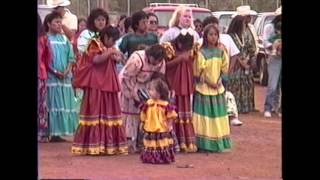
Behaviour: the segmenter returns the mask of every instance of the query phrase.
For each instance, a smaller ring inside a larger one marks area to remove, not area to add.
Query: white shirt
[[[267,54],[271,54],[272,52],[267,49],[271,46],[272,46],[272,44],[269,40],[270,37],[275,35],[274,25],[270,23],[268,24],[266,24],[263,31],[263,35],[262,37],[263,41],[263,45],[265,49]]]
[[[169,42],[175,39],[180,33],[180,29],[177,27],[172,27],[170,28],[166,31],[164,33],[161,37],[159,43],[160,41],[160,44],[164,42]],[[195,30],[191,29],[195,32],[193,32],[194,42],[197,42],[199,39],[200,38],[198,34]]]
[[[228,52],[227,52],[229,55],[231,57],[240,53],[240,52],[233,40],[230,36],[231,35],[225,34],[221,34],[219,35],[220,39],[219,39],[221,43],[225,46]],[[203,38],[202,38],[198,40],[198,42],[201,46],[203,42]]]
[[[71,13],[70,10],[69,10],[65,8],[66,12],[64,16],[63,15],[62,24],[63,24],[69,28],[71,30],[75,30],[75,32],[78,28],[78,23],[77,16]]]
[[[90,31],[86,29],[87,30],[83,30],[79,36],[79,38],[77,40],[77,47],[80,53],[84,53],[86,51],[89,41],[90,40],[94,37],[95,33]]]

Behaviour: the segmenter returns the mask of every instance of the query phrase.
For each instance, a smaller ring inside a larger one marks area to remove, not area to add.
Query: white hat
[[[258,13],[256,11],[252,10],[251,9],[249,15],[257,15]]]
[[[47,5],[54,7],[63,6],[68,6],[72,3],[68,0],[47,0]]]
[[[280,5],[280,7],[276,9],[275,14],[277,15],[281,15],[282,13],[282,7]]]
[[[250,13],[251,9],[249,5],[244,5],[246,6],[240,6],[236,8],[237,14],[238,15],[247,16],[245,15],[250,15]]]

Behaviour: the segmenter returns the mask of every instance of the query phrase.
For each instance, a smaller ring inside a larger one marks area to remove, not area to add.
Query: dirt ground
[[[190,154],[178,153],[176,156],[176,162],[169,165],[156,165],[144,164],[140,162],[138,154],[117,156],[75,156],[70,153],[71,142],[63,143],[38,143],[38,152],[39,178],[48,179],[68,179],[75,178],[95,180],[160,180],[164,179],[173,180],[242,180],[277,180],[282,179],[281,160],[281,119],[274,115],[274,118],[266,119],[263,116],[263,107],[265,92],[265,87],[256,86],[256,106],[261,112],[240,115],[240,120],[244,121],[244,125],[237,127],[231,127],[231,135],[233,143],[233,149],[229,152],[208,154],[202,153],[196,153]],[[194,168],[177,168],[178,165],[194,164]],[[68,138],[72,141],[72,137]]]

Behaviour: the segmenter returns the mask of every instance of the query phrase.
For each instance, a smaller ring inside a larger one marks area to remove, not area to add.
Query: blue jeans
[[[266,98],[264,106],[264,111],[268,111],[271,112],[272,110],[272,108],[277,109],[280,102],[280,93],[281,89],[280,80],[282,64],[282,60],[281,57],[277,56],[270,56],[269,58],[270,61],[268,65],[268,85],[267,89]]]

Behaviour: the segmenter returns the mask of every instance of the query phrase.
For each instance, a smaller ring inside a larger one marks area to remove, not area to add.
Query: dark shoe
[[[50,142],[66,142],[68,141],[64,139],[59,136],[52,136],[50,140]]]
[[[43,143],[48,143],[49,141],[49,137],[41,137],[38,141],[38,142]]]

